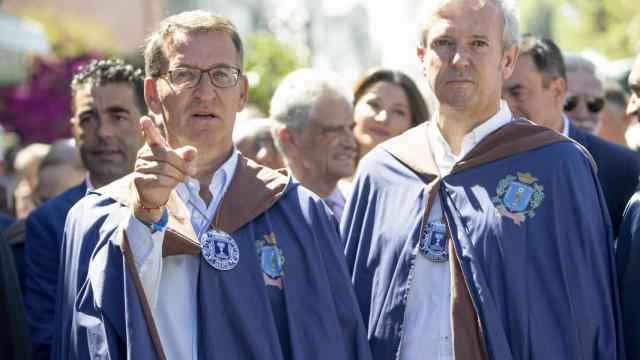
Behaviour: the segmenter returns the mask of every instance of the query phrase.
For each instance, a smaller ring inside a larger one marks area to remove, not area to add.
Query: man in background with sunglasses
[[[624,209],[638,184],[638,176],[640,172],[640,155],[624,147],[612,143],[577,128],[563,111],[566,105],[567,77],[561,50],[550,40],[531,35],[523,35],[520,52],[513,75],[503,83],[503,97],[508,103],[514,114],[524,117],[536,123],[557,131],[579,143],[587,149],[595,161],[598,169],[597,174],[605,199],[611,221],[614,238],[617,236]]]
[[[565,65],[567,89],[565,96],[564,111],[571,122],[579,129],[592,134],[596,135],[602,124],[602,110],[605,104],[603,87],[602,82],[596,75],[595,65],[591,61],[578,54],[572,53],[568,53],[563,56]]]

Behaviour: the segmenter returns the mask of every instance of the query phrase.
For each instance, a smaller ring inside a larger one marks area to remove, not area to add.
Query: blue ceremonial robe
[[[195,237],[184,208],[174,191],[168,206],[170,217],[163,245],[163,256],[190,254],[200,257],[198,286],[199,340],[199,359],[371,359],[364,328],[343,256],[336,222],[322,201],[289,177],[241,158],[236,173],[224,198],[218,216],[219,228],[231,234],[239,249],[240,261],[232,270],[220,271],[210,266],[200,254],[200,245]],[[127,177],[99,190],[102,194],[90,194],[71,210],[66,230],[70,239],[78,237],[100,238],[92,254],[86,279],[76,298],[74,307],[69,358],[132,358],[147,359],[164,358],[164,352],[132,259],[126,236],[121,225],[130,212],[126,205],[131,178]],[[273,240],[284,257],[280,275],[275,279],[266,276],[270,269],[259,257],[265,239]]]
[[[523,120],[515,120],[488,136],[454,166],[450,174],[440,178],[427,141],[427,125],[419,126],[373,150],[359,165],[352,196],[346,207],[341,228],[346,245],[346,257],[375,359],[395,359],[400,349],[406,303],[412,280],[413,267],[425,219],[436,193],[440,195],[448,229],[452,282],[452,310],[453,352],[455,358],[528,359],[624,359],[611,229],[605,203],[589,159],[577,144],[558,134]]]
[[[636,359],[640,358],[640,248],[640,189],[632,197],[624,212],[624,216],[621,223],[619,236],[616,250],[618,275],[620,290],[621,305],[622,311],[626,353],[629,359]]]

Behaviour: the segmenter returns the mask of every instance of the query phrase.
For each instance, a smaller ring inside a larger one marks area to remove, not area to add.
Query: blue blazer
[[[589,151],[596,163],[598,169],[597,174],[605,199],[613,229],[614,239],[617,238],[624,210],[628,202],[633,195],[638,184],[638,178],[640,174],[640,155],[633,151],[622,146],[610,142],[593,135],[580,130],[570,123],[569,133],[569,137],[573,139],[579,143]]]
[[[27,320],[31,331],[34,354],[35,359],[50,359],[54,317],[54,313],[60,256],[60,251],[67,214],[73,205],[85,196],[87,188],[84,182],[43,203],[27,217],[25,235],[25,266],[26,270],[25,287],[25,305],[27,312]]]

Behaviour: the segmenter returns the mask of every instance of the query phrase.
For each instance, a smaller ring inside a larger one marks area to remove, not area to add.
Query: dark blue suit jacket
[[[0,224],[1,224],[3,229],[5,230],[11,225],[15,222],[15,218],[8,216],[9,215],[0,214]]]
[[[569,130],[569,137],[573,139],[579,143],[589,151],[596,163],[598,169],[597,174],[605,199],[613,229],[614,238],[617,238],[624,210],[628,202],[634,193],[638,183],[638,178],[640,174],[640,155],[637,153],[622,146],[610,142],[588,133],[581,131],[571,124]]]
[[[73,205],[85,196],[87,188],[84,182],[47,201],[41,205],[28,216],[26,221],[25,244],[25,265],[26,269],[25,290],[25,305],[27,312],[27,319],[31,332],[35,359],[50,359],[54,317],[54,313],[60,256],[60,251],[67,214]]]

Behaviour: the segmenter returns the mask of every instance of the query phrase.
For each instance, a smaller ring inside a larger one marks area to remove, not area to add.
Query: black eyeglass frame
[[[197,87],[200,83],[202,79],[204,73],[207,73],[212,84],[214,86],[218,88],[228,88],[236,86],[242,76],[242,71],[238,68],[230,66],[215,66],[208,69],[202,69],[194,67],[181,66],[163,73],[159,74],[159,76],[168,75],[169,80],[172,85],[184,89],[189,89]],[[176,84],[173,73],[179,70],[191,70],[198,71],[199,75],[197,77],[198,80],[192,85],[188,86]],[[234,84],[226,85],[221,86],[215,83],[214,77],[212,75],[212,71],[221,69],[231,69],[235,78]]]

